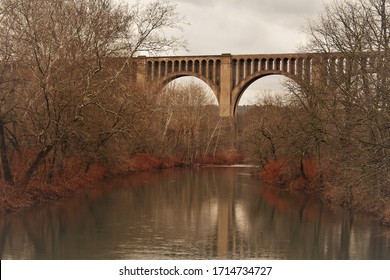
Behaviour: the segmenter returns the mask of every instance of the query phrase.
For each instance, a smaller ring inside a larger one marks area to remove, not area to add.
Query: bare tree
[[[340,202],[348,206],[361,205],[365,197],[386,197],[389,193],[389,152],[390,136],[388,128],[389,116],[389,15],[390,3],[386,0],[361,0],[357,1],[336,1],[331,5],[327,6],[323,15],[317,22],[311,22],[308,31],[310,41],[309,50],[325,53],[337,52],[337,58],[333,61],[341,70],[332,71],[322,68],[322,77],[330,77],[317,82],[309,91],[318,106],[313,117],[320,121],[325,136],[323,139],[330,162],[328,166],[336,176],[328,179],[329,185],[338,187],[332,187],[334,193],[338,193]],[[300,94],[301,100],[309,101],[308,97]],[[324,61],[323,65],[330,65],[328,61]]]
[[[136,130],[134,116],[140,112],[134,104],[138,98],[131,93],[139,90],[124,77],[133,71],[131,57],[141,51],[157,52],[170,50],[184,44],[180,39],[165,36],[163,31],[167,28],[179,28],[182,22],[173,5],[165,1],[156,1],[144,7],[139,3],[129,7],[108,0],[86,1],[62,0],[3,0],[1,4],[1,30],[7,35],[2,38],[2,46],[21,78],[24,86],[17,89],[13,95],[18,97],[18,136],[25,144],[22,149],[36,150],[35,155],[30,161],[19,183],[26,186],[42,162],[47,161],[45,173],[47,180],[51,181],[55,173],[55,167],[67,156],[80,154],[79,151],[86,152],[87,166],[95,159],[95,155],[107,148],[107,144],[117,136],[131,133]],[[0,141],[2,160],[2,167],[6,169],[7,141]],[[15,76],[3,57],[3,66],[10,78],[15,80]],[[11,183],[12,173],[3,170],[6,181]],[[0,140],[4,138],[0,128]],[[0,124],[6,124],[4,117]],[[6,109],[12,108],[9,102]]]
[[[217,132],[221,127],[222,123],[218,116],[216,106],[213,105],[211,99],[206,91],[200,86],[191,82],[190,84],[182,86],[176,84],[172,84],[164,89],[159,98],[159,103],[163,121],[161,125],[163,128],[161,139],[161,143],[168,154],[175,154],[192,163],[202,158],[208,153],[213,142],[216,144],[219,133]]]

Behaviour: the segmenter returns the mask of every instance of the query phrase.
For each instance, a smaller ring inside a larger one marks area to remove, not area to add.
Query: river
[[[47,203],[0,217],[0,259],[301,259],[390,259],[390,232],[369,217],[324,205],[313,195],[294,193],[266,186],[250,176],[251,168],[224,168],[209,167],[174,169],[144,173],[107,180],[95,188],[70,199]]]

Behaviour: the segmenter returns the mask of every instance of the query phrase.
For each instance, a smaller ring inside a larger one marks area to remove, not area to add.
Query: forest
[[[351,61],[345,69],[329,79],[316,79],[317,83],[297,84],[292,81],[286,82],[287,94],[265,97],[234,120],[218,117],[218,109],[202,87],[196,84],[183,85],[172,83],[161,91],[150,88],[140,88],[127,77],[132,74],[132,59],[142,51],[153,55],[163,54],[186,46],[185,40],[179,37],[169,36],[167,30],[180,30],[187,22],[170,2],[159,0],[143,6],[140,2],[132,6],[121,5],[111,0],[1,0],[0,5],[0,145],[1,169],[0,198],[1,212],[7,212],[48,199],[57,199],[87,187],[94,181],[110,176],[144,170],[196,164],[211,164],[254,163],[260,167],[259,175],[265,182],[290,190],[316,191],[327,201],[352,209],[374,214],[384,223],[390,223],[390,136],[389,49],[390,3],[386,0],[337,1],[326,6],[321,17],[308,23],[306,29],[308,43],[299,51],[311,53],[340,53]],[[366,59],[366,53],[375,54],[375,59]],[[318,73],[319,77],[325,77],[329,69],[323,69],[324,73]]]

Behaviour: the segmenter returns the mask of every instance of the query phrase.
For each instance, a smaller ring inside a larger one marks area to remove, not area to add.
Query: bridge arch
[[[295,82],[299,84],[299,79],[298,81],[297,76],[290,74],[289,72],[276,70],[262,70],[264,71],[257,72],[247,77],[234,87],[232,91],[232,116],[236,117],[237,113],[237,109],[241,98],[246,90],[255,82],[261,79],[262,78],[269,76],[283,76],[290,79]],[[282,60],[277,61],[281,63],[282,63]]]
[[[164,76],[159,82],[161,83],[162,87],[164,87],[169,83],[177,79],[184,77],[193,77],[198,79],[202,81],[209,86],[211,90],[215,96],[219,106],[219,87],[216,86],[213,82],[213,81],[208,78],[207,77],[197,73],[182,73],[178,72],[180,73],[174,73]]]

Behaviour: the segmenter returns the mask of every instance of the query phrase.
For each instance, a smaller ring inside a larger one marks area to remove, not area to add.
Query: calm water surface
[[[292,193],[264,186],[250,176],[249,168],[202,168],[198,169],[178,169],[146,173],[118,178],[105,182],[103,188],[98,188],[71,199],[50,203],[9,215],[0,217],[0,259],[390,259],[390,232],[367,217],[354,215],[346,211],[327,207],[311,196]]]

